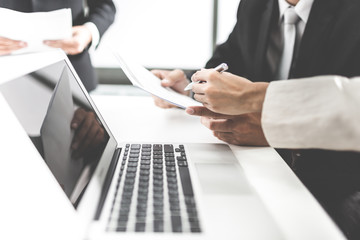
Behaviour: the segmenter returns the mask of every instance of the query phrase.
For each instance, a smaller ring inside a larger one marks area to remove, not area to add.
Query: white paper
[[[115,55],[118,60],[120,65],[122,69],[134,86],[138,87],[148,92],[177,106],[181,108],[185,108],[191,106],[202,106],[202,104],[187,96],[178,93],[168,88],[161,87],[160,81],[157,77],[145,68],[129,58],[119,54],[117,51]]]
[[[43,43],[44,40],[53,40],[66,39],[71,37],[72,33],[71,31],[72,25],[71,9],[63,9],[47,12],[24,13],[4,8],[0,8],[0,23],[2,23],[0,29],[0,36],[3,37],[15,40],[20,40],[28,43],[28,47],[14,52],[15,53],[32,52],[48,48]]]

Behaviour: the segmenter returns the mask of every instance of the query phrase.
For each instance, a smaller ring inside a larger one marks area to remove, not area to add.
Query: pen
[[[214,68],[214,70],[219,72],[220,73],[221,73],[227,70],[228,69],[228,65],[225,63],[221,63],[221,64]],[[197,82],[192,82],[187,85],[184,89],[185,91],[190,90],[192,89],[192,85],[195,83],[202,83],[205,81],[199,81]]]

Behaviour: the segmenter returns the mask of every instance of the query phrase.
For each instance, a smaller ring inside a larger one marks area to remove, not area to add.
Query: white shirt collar
[[[300,0],[294,8],[295,11],[303,22],[306,24],[308,20],[310,13],[314,0]],[[279,4],[280,21],[283,17],[284,13],[287,8],[292,6],[285,0],[278,0]]]

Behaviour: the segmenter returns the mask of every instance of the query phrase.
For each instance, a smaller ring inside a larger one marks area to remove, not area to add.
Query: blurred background
[[[234,26],[236,19],[237,8],[240,0],[119,0],[114,0],[117,8],[117,15],[114,23],[106,33],[97,49],[91,56],[98,75],[100,83],[113,85],[122,84],[130,84],[122,72],[112,52],[117,51],[122,51],[131,56],[144,66],[150,69],[169,69],[180,68],[186,70],[194,70],[203,67],[212,54],[215,45],[224,42]]]

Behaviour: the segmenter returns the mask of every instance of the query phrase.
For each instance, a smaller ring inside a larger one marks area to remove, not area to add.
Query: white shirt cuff
[[[99,43],[100,39],[100,34],[98,29],[95,24],[91,22],[88,22],[84,24],[90,31],[92,36],[92,40],[91,44],[89,48],[89,52],[94,52]]]
[[[312,148],[360,151],[360,129],[359,125],[360,113],[359,109],[360,99],[359,93],[360,85],[360,78],[356,79],[349,79],[337,76],[322,76],[305,79],[279,81],[271,82],[266,93],[262,114],[262,126],[266,139],[272,147],[281,148],[300,148],[305,149]]]

